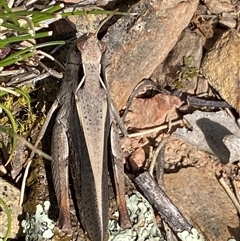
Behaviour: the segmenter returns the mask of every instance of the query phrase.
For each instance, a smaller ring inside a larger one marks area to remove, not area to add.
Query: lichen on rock
[[[109,241],[127,240],[131,241],[138,240],[146,240],[163,241],[164,239],[157,225],[155,218],[154,212],[151,206],[145,198],[138,192],[135,190],[131,196],[125,195],[128,208],[129,214],[132,224],[132,228],[123,230],[119,225],[117,220],[110,220],[109,223]],[[114,214],[117,219],[119,215],[118,210]]]
[[[36,206],[36,212],[32,214],[27,213],[26,218],[26,220],[23,220],[21,224],[23,228],[23,232],[24,232],[26,236],[25,239],[27,241],[36,241],[47,240],[52,238],[54,234],[53,230],[55,226],[53,221],[48,217],[48,211],[50,206],[50,202],[49,201],[45,201],[43,205],[45,206],[43,206],[39,204]]]

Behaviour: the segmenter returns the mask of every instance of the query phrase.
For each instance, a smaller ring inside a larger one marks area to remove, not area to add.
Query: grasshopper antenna
[[[115,9],[117,10],[112,11],[112,13],[103,20],[99,25],[97,29],[94,34],[94,35],[97,39],[97,35],[104,24],[111,19],[114,15],[119,9]],[[87,9],[83,9],[85,17],[87,21],[88,25],[88,30],[90,30],[90,18],[89,20],[88,14],[86,10]],[[87,35],[88,35],[91,33],[88,31]]]
[[[94,35],[95,35],[96,39],[97,37],[97,35],[104,24],[112,18],[119,9],[117,9],[115,10],[101,22]]]
[[[85,8],[83,8],[84,14],[87,21],[88,28],[87,26],[88,29],[87,36],[91,33],[89,32],[90,28],[90,22],[87,12]]]

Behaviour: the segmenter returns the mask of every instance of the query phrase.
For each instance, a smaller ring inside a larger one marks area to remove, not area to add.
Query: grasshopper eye
[[[86,45],[86,41],[80,41],[77,45],[77,47],[79,51],[83,51]]]

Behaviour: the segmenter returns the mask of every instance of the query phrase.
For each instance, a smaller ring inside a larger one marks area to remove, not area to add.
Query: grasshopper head
[[[78,50],[81,52],[82,64],[100,64],[102,56],[102,53],[105,52],[106,48],[106,46],[102,41],[98,40],[94,34],[91,34],[88,39],[84,41],[80,41],[77,45]]]

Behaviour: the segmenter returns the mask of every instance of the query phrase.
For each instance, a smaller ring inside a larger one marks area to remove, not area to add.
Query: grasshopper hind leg
[[[114,182],[116,195],[118,209],[119,211],[119,216],[120,226],[124,229],[131,228],[131,223],[130,218],[128,214],[126,201],[125,196],[124,172],[124,163],[123,165],[124,157],[121,149],[121,145],[119,136],[118,131],[116,125],[113,120],[111,127],[110,139],[111,143],[112,158],[111,159],[111,169],[113,173]]]
[[[53,129],[52,144],[51,151],[53,160],[51,165],[52,167],[52,172],[53,180],[59,208],[59,215],[58,224],[60,229],[67,232],[71,230],[71,222],[70,215],[69,200],[68,177],[68,160],[69,150],[67,136],[64,126],[57,119],[55,125]]]

